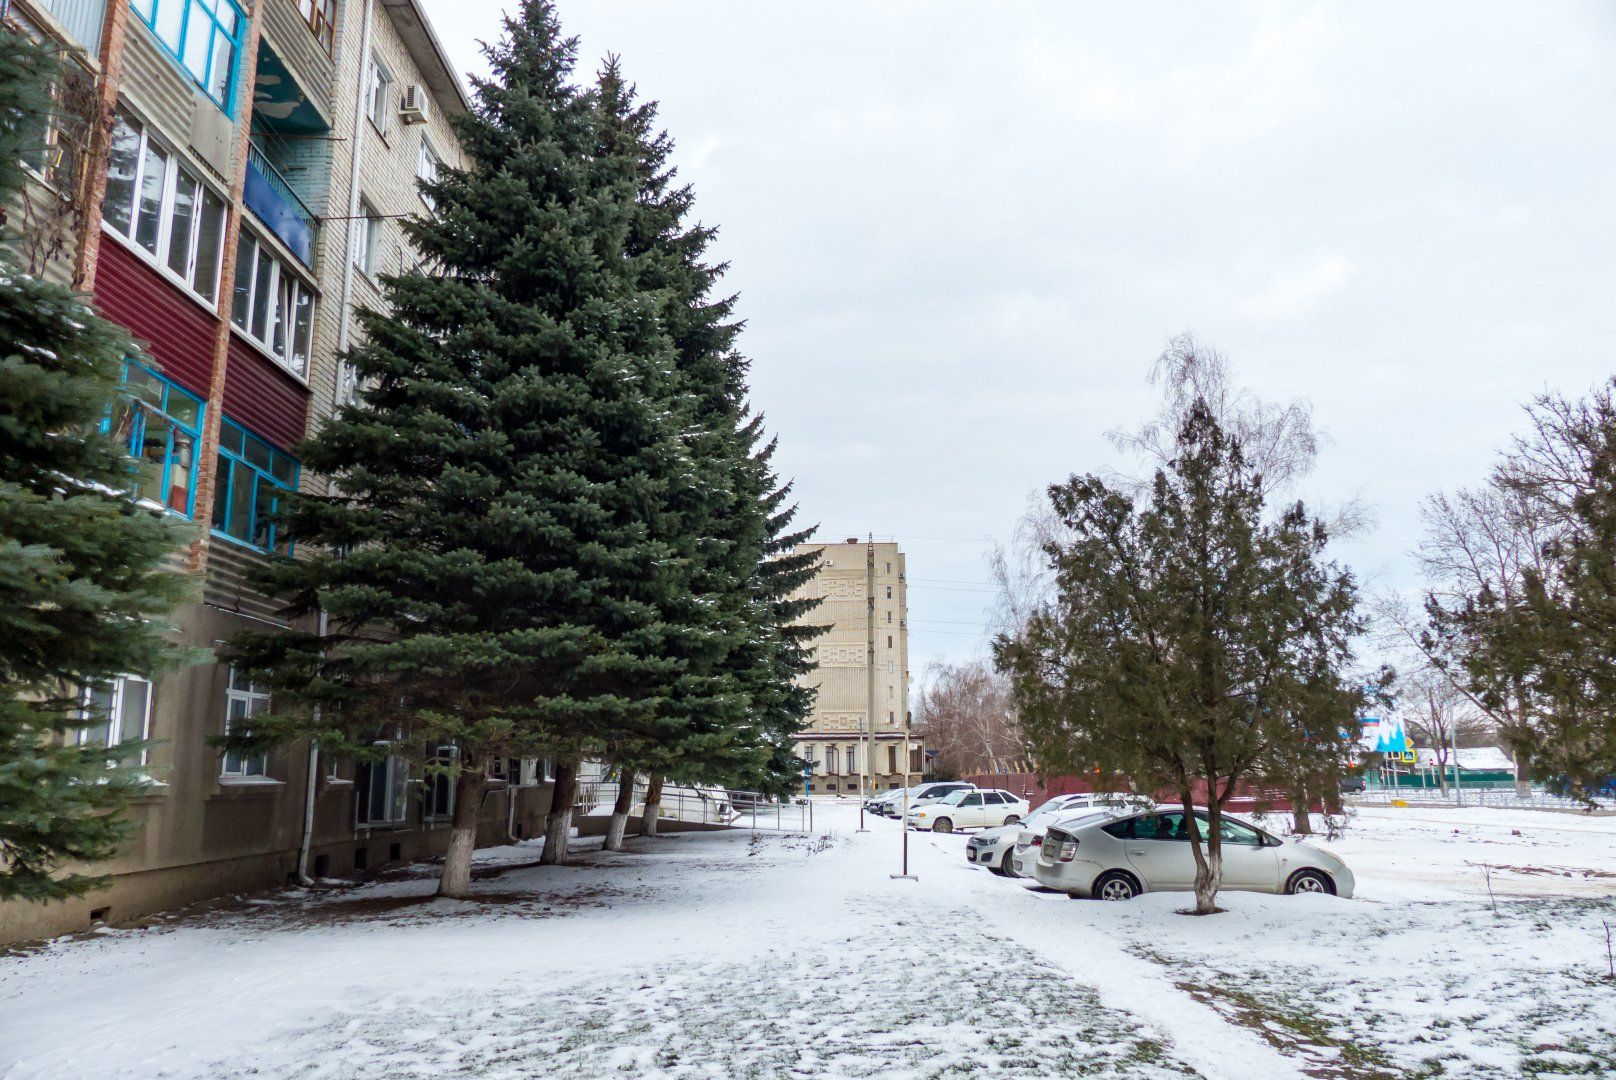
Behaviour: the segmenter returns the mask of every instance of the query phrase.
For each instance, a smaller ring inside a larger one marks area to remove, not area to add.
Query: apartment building
[[[411,259],[400,219],[427,211],[415,178],[463,161],[449,121],[468,108],[464,90],[415,0],[2,0],[0,13],[11,24],[60,42],[75,54],[64,84],[60,150],[40,159],[26,209],[77,207],[25,242],[31,269],[89,292],[102,315],[128,328],[141,347],[126,363],[127,396],[108,421],[108,432],[137,458],[137,496],[199,525],[199,538],[174,568],[197,581],[196,599],[177,613],[178,636],[188,645],[210,650],[244,629],[282,626],[279,605],[248,584],[255,563],[297,555],[271,518],[285,492],[324,483],[300,467],[295,446],[352,390],[337,358],[356,338],[355,306],[382,306],[378,279]],[[442,851],[454,794],[447,782],[427,783],[399,757],[374,766],[322,759],[306,744],[255,756],[222,753],[208,741],[271,706],[267,691],[226,666],[208,661],[148,680],[131,676],[87,692],[82,742],[153,741],[143,765],[153,784],[133,810],[139,826],[129,851],[96,870],[113,874],[112,887],[66,904],[0,906],[0,942],[61,933],[222,894],[283,884],[299,874],[344,876]],[[541,762],[502,762],[503,777],[484,806],[483,841],[538,833],[551,796]]]
[[[822,568],[798,593],[823,600],[802,622],[828,628],[813,642],[813,658],[818,666],[801,680],[818,689],[815,706],[806,730],[800,736],[796,752],[813,766],[806,784],[811,793],[854,794],[869,788],[883,790],[919,782],[923,768],[923,748],[910,729],[905,557],[896,543],[848,539],[842,544],[800,546],[797,551],[818,551]]]

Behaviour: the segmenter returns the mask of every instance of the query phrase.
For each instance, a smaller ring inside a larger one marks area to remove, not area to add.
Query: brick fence
[[[1116,784],[1106,787],[1095,782],[1096,778],[1069,775],[1044,777],[1028,772],[1012,773],[986,773],[963,776],[962,780],[984,788],[995,788],[1010,791],[1028,800],[1031,810],[1057,795],[1088,792],[1126,790],[1126,785]],[[1289,794],[1281,790],[1240,783],[1226,806],[1228,810],[1242,813],[1265,812],[1290,812],[1292,805]],[[1157,802],[1177,805],[1180,800],[1176,791],[1162,790],[1153,794]],[[1203,806],[1207,801],[1204,785],[1197,783],[1195,790],[1195,802]],[[1313,810],[1317,813],[1321,808],[1314,805]]]

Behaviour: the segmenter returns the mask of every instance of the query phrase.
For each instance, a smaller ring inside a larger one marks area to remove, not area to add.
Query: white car
[[[1085,820],[1049,827],[1033,867],[1034,877],[1046,887],[1076,896],[1125,901],[1146,892],[1192,890],[1196,870],[1188,828],[1198,828],[1202,837],[1209,836],[1210,823],[1205,810],[1197,810],[1188,822],[1183,810],[1162,809],[1118,818]],[[1305,842],[1275,837],[1243,821],[1224,816],[1220,820],[1223,862],[1221,888],[1276,893],[1326,893],[1351,898],[1355,884],[1353,875],[1341,859],[1329,851]]]
[[[910,807],[905,826],[945,833],[958,829],[995,827],[1017,823],[1028,813],[1028,802],[1008,792],[995,789],[973,789],[953,792],[942,799]]]
[[[942,799],[956,792],[975,790],[975,784],[959,781],[937,781],[926,783],[907,789],[907,807],[911,809]],[[905,812],[904,789],[900,788],[888,794],[881,804],[878,812],[896,818],[903,817]]]
[[[1104,808],[1094,808],[1094,796],[1086,794],[1073,794],[1052,797],[1017,822],[987,830],[971,838],[967,843],[966,858],[968,862],[985,867],[995,874],[1011,877],[1021,876],[1022,872],[1015,861],[1024,844],[1030,848],[1032,842],[1021,838],[1035,836],[1041,844],[1043,827],[1055,822],[1070,820],[1085,813],[1105,813]]]

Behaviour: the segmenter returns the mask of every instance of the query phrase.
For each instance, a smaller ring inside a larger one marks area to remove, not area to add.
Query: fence
[[[1351,805],[1389,806],[1395,802],[1411,806],[1438,807],[1483,806],[1492,808],[1579,811],[1588,810],[1588,804],[1579,800],[1554,794],[1535,787],[1524,795],[1517,792],[1513,784],[1470,787],[1464,784],[1458,789],[1373,787],[1364,792],[1347,797],[1346,801]],[[1597,804],[1601,810],[1610,811],[1613,805],[1608,799]]]
[[[1035,773],[993,773],[964,776],[962,780],[983,788],[1007,790],[1027,800],[1032,810],[1057,795],[1099,792],[1128,792],[1128,786],[1120,782],[1107,786],[1095,783],[1096,778],[1069,775],[1041,777]],[[1289,812],[1292,804],[1287,792],[1238,784],[1234,795],[1225,806],[1228,811],[1245,813],[1260,812]],[[1161,803],[1178,804],[1179,796],[1176,792],[1163,790],[1149,796]],[[1203,785],[1196,784],[1194,796],[1195,803],[1203,805],[1207,802]]]
[[[809,801],[776,798],[758,792],[691,787],[669,784],[664,787],[659,802],[659,821],[684,823],[710,827],[724,827],[754,831],[811,832],[813,825],[813,806]],[[617,796],[618,786],[614,780],[580,785],[578,807],[584,817],[609,814]],[[646,784],[637,779],[630,816],[635,821],[644,814]]]

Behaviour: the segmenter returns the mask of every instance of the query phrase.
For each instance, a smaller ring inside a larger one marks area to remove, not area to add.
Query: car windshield
[[[963,800],[965,796],[971,793],[969,789],[958,789],[950,792],[938,801],[941,803],[951,805],[957,805]]]

